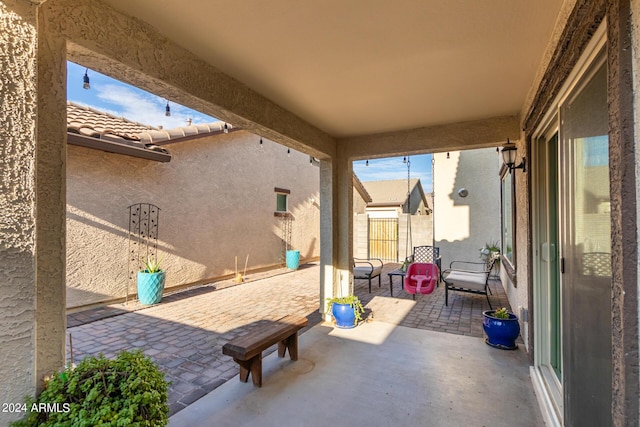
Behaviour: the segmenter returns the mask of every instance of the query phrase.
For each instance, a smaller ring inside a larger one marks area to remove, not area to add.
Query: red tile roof
[[[150,126],[128,120],[123,117],[119,117],[85,106],[67,101],[67,132],[103,141],[107,144],[116,143],[168,154],[167,150],[159,146],[185,139],[190,139],[204,136],[214,133],[218,133],[224,130],[225,122],[215,122],[207,124],[192,125],[165,130],[159,127]],[[227,124],[228,130],[233,127]]]

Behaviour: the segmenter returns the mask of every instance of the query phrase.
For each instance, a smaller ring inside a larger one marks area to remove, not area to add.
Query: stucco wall
[[[529,300],[530,296],[528,278],[530,266],[529,237],[529,200],[527,196],[528,188],[528,174],[519,169],[512,171],[515,182],[515,211],[516,219],[514,225],[516,281],[512,281],[504,268],[501,271],[500,277],[513,311],[519,318],[521,325],[521,333],[527,352],[530,348],[529,335],[529,316],[523,316],[522,309],[529,309]],[[516,144],[518,149],[517,162],[526,151],[523,143],[524,139],[524,133]]]
[[[488,241],[500,240],[500,199],[499,158],[494,148],[454,152],[450,152],[450,158],[446,159],[446,153],[434,153],[435,164],[434,169],[434,189],[435,197],[433,209],[434,213],[436,246],[440,247],[443,269],[448,267],[452,260],[480,261],[479,250]],[[463,198],[458,195],[458,190],[462,188],[468,189],[468,196]]]
[[[630,4],[631,6],[632,42],[633,89],[635,110],[634,108],[634,130],[636,137],[635,146],[636,144],[636,178],[640,170],[639,157],[640,150],[637,139],[640,134],[640,109],[636,106],[640,106],[640,92],[638,86],[640,79],[640,0],[631,0]],[[640,202],[636,206],[636,229],[640,231]],[[636,200],[640,200],[640,186],[636,185]],[[640,313],[636,310],[635,317],[636,324],[640,323]],[[640,252],[636,252],[638,267],[640,272]],[[640,349],[640,336],[636,336],[636,347]],[[638,293],[637,305],[640,306],[640,289]],[[640,390],[635,390],[636,395],[640,395]],[[640,287],[640,280],[637,285]]]
[[[300,250],[302,258],[319,257],[319,168],[310,164],[308,156],[293,150],[288,157],[286,148],[266,140],[260,149],[255,135],[242,131],[168,145],[173,157],[170,163],[160,163],[73,146],[68,148],[67,243],[67,284],[69,288],[68,304],[72,306],[124,296],[129,282],[129,293],[135,293],[135,282],[128,280],[128,240],[129,206],[135,203],[151,203],[160,207],[158,250],[167,270],[167,287],[182,285],[234,273],[236,255],[241,270],[249,254],[248,269],[280,265],[283,250],[280,218],[274,216],[276,205],[275,187],[291,190],[288,207],[292,215],[292,248]]]
[[[36,123],[33,118],[36,114],[36,54],[35,49],[36,35],[34,10],[24,2],[0,1],[0,100],[0,147],[2,151],[2,175],[0,195],[0,277],[0,304],[2,315],[0,326],[0,352],[2,361],[0,368],[0,402],[22,402],[25,394],[34,394],[35,334],[35,148]],[[0,412],[0,425],[5,425],[19,414]]]

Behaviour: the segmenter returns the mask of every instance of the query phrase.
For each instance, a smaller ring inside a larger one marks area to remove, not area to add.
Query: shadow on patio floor
[[[194,288],[167,296],[160,304],[149,307],[138,307],[135,311],[114,305],[92,313],[84,313],[85,319],[98,319],[74,326],[69,322],[68,332],[73,336],[75,360],[100,353],[110,356],[121,350],[139,348],[156,361],[171,382],[169,401],[173,415],[237,375],[238,367],[230,357],[222,355],[221,349],[225,342],[246,333],[246,325],[262,319],[276,319],[288,314],[296,314],[309,317],[309,328],[321,322],[319,310],[319,265],[313,262],[294,272],[274,271],[272,277],[263,277],[234,286],[217,283]],[[488,307],[484,296],[465,294],[450,294],[449,307],[444,307],[444,289],[441,284],[432,295],[418,295],[415,301],[401,289],[397,277],[393,297],[390,296],[388,276],[384,273],[381,288],[374,282],[371,295],[365,280],[356,280],[355,291],[370,312],[373,323],[390,324],[482,338],[482,311]],[[494,295],[490,297],[494,306],[506,305],[506,297],[498,281],[492,284]],[[83,312],[69,315],[69,319],[78,318]],[[388,264],[384,270],[396,268],[398,264]],[[394,369],[388,366],[380,369]]]

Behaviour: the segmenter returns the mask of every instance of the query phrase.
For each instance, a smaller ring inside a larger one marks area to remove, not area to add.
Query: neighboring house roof
[[[111,152],[167,162],[171,159],[170,152],[160,146],[190,139],[198,138],[213,134],[224,132],[226,126],[228,132],[233,127],[223,122],[215,122],[207,124],[191,125],[167,130],[135,122],[71,102],[67,102],[67,121],[68,143]]]
[[[408,196],[407,191],[407,180],[388,180],[384,181],[370,181],[362,183],[371,196],[372,202],[368,203],[367,207],[403,206],[407,201]],[[409,185],[410,190],[409,193],[413,193],[417,189],[427,209],[429,205],[419,179],[415,178],[410,180]]]
[[[353,186],[358,192],[362,198],[366,203],[371,203],[373,199],[355,173],[353,173]]]

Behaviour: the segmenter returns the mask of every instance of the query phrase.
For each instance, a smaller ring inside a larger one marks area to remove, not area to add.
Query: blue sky
[[[191,118],[194,124],[215,122],[216,119],[170,101],[171,117],[165,117],[166,99],[126,84],[92,70],[88,70],[91,88],[87,90],[83,89],[83,78],[86,68],[71,62],[67,62],[67,99],[70,101],[150,126],[161,126],[168,129],[186,125],[187,119]],[[390,158],[369,160],[369,166],[363,161],[354,162],[354,171],[361,181],[407,179],[407,165],[403,163],[403,157]],[[423,187],[426,192],[432,192],[432,176],[431,155],[410,156],[411,166],[411,178],[420,178]]]
[[[153,126],[162,126],[167,129],[186,125],[187,118],[191,118],[194,124],[215,122],[216,119],[175,103],[169,102],[171,109],[171,117],[165,117],[166,99],[152,94],[116,80],[89,69],[88,73],[91,87],[89,90],[83,89],[83,78],[86,68],[67,61],[67,100],[90,107],[143,124]]]
[[[369,165],[366,167],[366,161],[358,161],[354,162],[353,167],[354,171],[360,180],[364,182],[369,181],[386,180],[407,179],[407,165],[403,163],[403,157],[391,157],[393,158],[375,159],[369,160]],[[432,154],[426,155],[417,155],[409,157],[410,163],[410,174],[411,178],[419,178],[425,192],[432,192]]]

